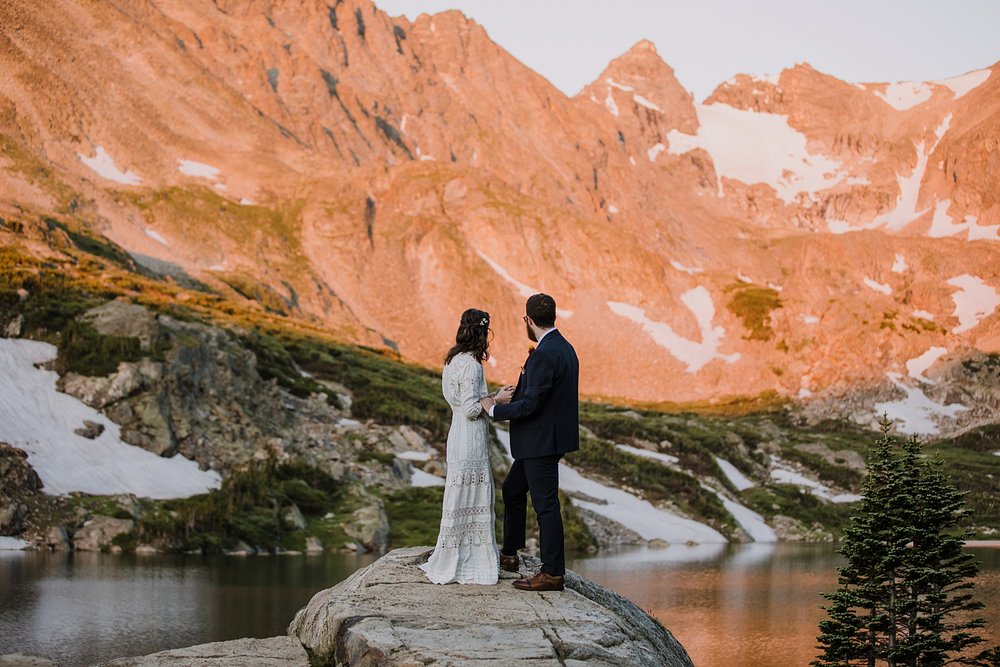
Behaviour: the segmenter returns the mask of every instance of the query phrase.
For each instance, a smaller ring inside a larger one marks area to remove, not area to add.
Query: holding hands
[[[509,403],[512,397],[515,387],[511,385],[507,385],[500,389],[493,395],[497,404],[504,404]]]
[[[494,394],[488,395],[480,400],[480,403],[484,411],[488,413],[490,409],[496,405],[509,403],[514,391],[514,386],[509,385],[501,388]]]

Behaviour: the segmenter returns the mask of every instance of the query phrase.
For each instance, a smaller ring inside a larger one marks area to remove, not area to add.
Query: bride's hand
[[[497,391],[494,397],[498,404],[505,404],[510,402],[514,389],[514,387],[510,386],[506,386]]]

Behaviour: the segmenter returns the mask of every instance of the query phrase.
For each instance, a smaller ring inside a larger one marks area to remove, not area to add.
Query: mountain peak
[[[626,53],[626,55],[635,53],[650,52],[658,56],[658,52],[654,43],[647,39],[642,39],[630,48]]]

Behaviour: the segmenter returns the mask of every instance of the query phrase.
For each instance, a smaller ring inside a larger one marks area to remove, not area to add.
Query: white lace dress
[[[447,474],[439,536],[433,555],[421,567],[433,583],[496,584],[498,579],[499,552],[495,536],[494,489],[489,459],[488,416],[483,412],[478,400],[488,394],[482,366],[470,353],[456,355],[445,367],[442,376],[442,391],[454,411],[447,443]]]

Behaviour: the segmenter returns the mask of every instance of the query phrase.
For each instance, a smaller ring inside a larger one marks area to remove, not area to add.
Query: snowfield
[[[178,171],[189,176],[203,178],[211,180],[217,180],[220,170],[214,166],[190,160],[178,159]]]
[[[887,373],[887,376],[895,387],[905,394],[904,398],[893,401],[882,402],[874,404],[874,413],[877,418],[884,413],[896,423],[896,428],[900,433],[925,435],[938,433],[940,429],[935,418],[946,418],[953,419],[961,412],[969,408],[958,403],[946,405],[934,402],[918,387],[912,387],[902,383],[902,376],[897,373]]]
[[[861,499],[861,495],[845,493],[839,494],[820,482],[804,476],[775,455],[771,455],[771,480],[779,483],[790,484],[805,489],[810,493],[834,503],[846,503],[855,502]]]
[[[446,484],[446,480],[440,477],[431,474],[417,468],[414,468],[412,472],[411,481],[411,486],[416,487],[426,487],[443,486]]]
[[[722,103],[696,106],[700,128],[695,135],[684,134],[675,129],[667,135],[670,154],[682,154],[701,147],[711,155],[719,179],[720,195],[723,176],[749,184],[766,183],[775,189],[779,198],[786,203],[792,203],[800,193],[812,194],[833,187],[848,177],[840,162],[808,152],[806,136],[791,127],[786,116],[738,109]]]
[[[711,295],[705,287],[699,286],[684,293],[681,297],[682,302],[694,315],[701,332],[702,340],[698,342],[680,336],[667,324],[650,320],[646,315],[645,310],[629,304],[618,302],[607,302],[612,312],[637,324],[659,345],[665,348],[676,358],[687,365],[687,372],[694,373],[715,359],[720,359],[728,363],[734,363],[740,359],[740,353],[725,355],[718,351],[726,331],[722,326],[712,326],[715,310]]]
[[[964,231],[968,231],[968,240],[1000,240],[1000,225],[993,225],[983,226],[978,224],[976,216],[968,215],[962,223],[955,223],[948,213],[951,203],[948,199],[937,201],[928,234],[932,238],[938,238],[956,235]]]
[[[946,281],[950,285],[959,289],[952,294],[952,299],[955,304],[953,315],[959,319],[960,325],[953,329],[953,333],[962,333],[975,327],[984,319],[994,313],[1000,304],[1000,296],[994,288],[988,285],[980,278],[967,274],[963,274]]]
[[[898,82],[887,85],[885,92],[875,92],[878,97],[897,110],[905,111],[930,99],[933,91],[928,85],[922,82]]]
[[[47,343],[22,339],[0,339],[0,377],[5,378],[0,388],[0,439],[28,453],[28,460],[43,482],[45,492],[52,495],[63,495],[74,491],[103,495],[130,493],[140,497],[160,499],[186,497],[219,487],[221,478],[215,471],[200,471],[198,464],[179,455],[172,458],[164,458],[121,441],[119,427],[97,411],[71,396],[56,390],[57,373],[34,367],[55,358],[58,349]],[[85,419],[105,425],[104,433],[92,440],[76,435],[73,430],[82,427]]]
[[[778,541],[776,533],[764,520],[762,516],[739,503],[729,498],[720,492],[706,486],[705,488],[713,492],[723,504],[725,508],[733,517],[740,526],[750,537],[755,542],[773,543]]]
[[[714,460],[730,482],[740,491],[751,488],[755,485],[753,481],[748,478],[731,463],[727,460],[717,457]]]
[[[828,228],[831,233],[840,234],[863,229],[872,229],[884,226],[891,231],[899,231],[926,213],[929,209],[918,209],[917,205],[920,191],[920,186],[927,168],[929,156],[949,129],[952,117],[950,112],[942,121],[935,131],[935,141],[928,147],[925,141],[915,144],[917,163],[909,175],[897,174],[897,184],[899,191],[894,207],[887,212],[877,216],[869,222],[855,227],[843,221],[835,220],[827,220]]]
[[[992,72],[990,69],[983,69],[974,71],[958,76],[935,82],[940,85],[946,86],[952,90],[955,99],[959,99],[975,88],[983,84],[990,76]]]
[[[141,177],[129,170],[123,172],[118,168],[113,159],[102,146],[97,146],[94,157],[87,157],[81,154],[77,154],[81,162],[102,178],[125,185],[140,185],[142,181]]]
[[[880,283],[870,278],[864,278],[864,284],[871,289],[878,292],[882,293],[889,296],[892,292],[891,286],[887,284]]]
[[[4,536],[0,536],[0,551],[17,551],[25,549],[31,545],[27,542],[13,537]]]
[[[678,463],[679,459],[675,456],[652,451],[627,445],[618,444],[615,448],[633,455],[650,459],[669,465]]]
[[[585,477],[565,464],[559,463],[559,488],[570,493],[575,492],[594,498],[597,502],[586,501],[576,498],[572,500],[574,506],[584,508],[618,523],[648,540],[659,539],[671,544],[684,544],[688,543],[705,544],[727,542],[726,538],[709,526],[693,520],[687,519],[655,507],[650,503],[622,490],[604,485]],[[493,428],[510,461],[510,436],[508,431],[495,427]]]
[[[933,366],[936,361],[947,352],[946,348],[934,346],[921,355],[907,361],[906,366],[909,376],[914,379],[927,384],[934,384],[936,383],[922,374]]]

